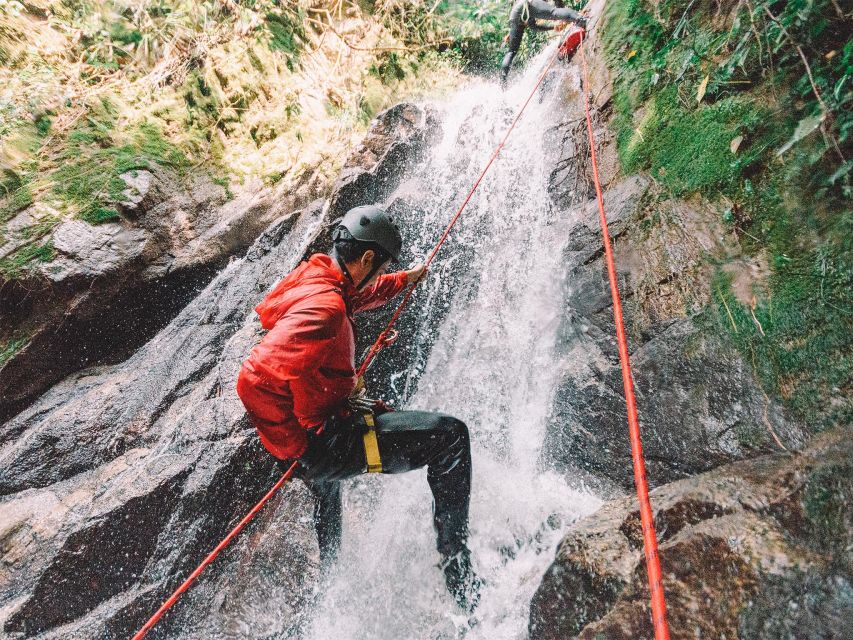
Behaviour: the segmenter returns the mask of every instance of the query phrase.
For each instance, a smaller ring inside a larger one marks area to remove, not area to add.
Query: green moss
[[[0,223],[7,221],[18,212],[32,204],[34,200],[32,181],[37,172],[37,163],[32,159],[50,128],[50,118],[45,115],[39,116],[34,122],[15,119],[10,123],[2,106],[0,106],[0,147],[12,154],[0,153],[0,159],[18,156],[22,156],[28,159],[18,163],[12,162],[4,165],[0,170]]]
[[[637,116],[646,110],[643,120],[674,116],[675,125],[685,125],[683,141],[688,144],[713,128],[731,134],[732,124],[741,116],[746,127],[762,126],[767,136],[754,152],[780,148],[799,123],[820,114],[825,108],[832,116],[824,127],[834,143],[814,146],[809,164],[818,180],[850,195],[850,170],[853,164],[840,165],[834,147],[848,145],[853,125],[853,41],[849,35],[849,26],[839,17],[831,0],[798,1],[786,3],[758,0],[731,8],[727,19],[718,13],[710,20],[708,3],[686,3],[675,0],[615,0],[607,5],[603,36],[606,57],[614,75],[615,124],[624,162],[631,166],[640,128]],[[723,152],[723,140],[712,139],[711,155],[717,155],[716,172],[722,172],[730,159]],[[790,43],[796,41],[811,59],[811,79],[806,74],[797,48]],[[835,155],[835,161],[819,166],[827,154]],[[707,113],[704,106],[721,104],[720,108]],[[820,101],[813,91],[812,78],[822,96]],[[767,10],[775,14],[776,20],[767,19]],[[749,162],[741,162],[741,171],[748,169]],[[652,138],[661,131],[651,128]],[[739,160],[746,147],[736,152]]]
[[[707,192],[734,189],[740,178],[765,155],[768,148],[782,140],[777,132],[764,126],[770,117],[768,111],[756,105],[751,99],[737,96],[724,99],[714,104],[695,108],[685,106],[676,87],[668,87],[654,95],[644,106],[645,115],[634,129],[622,128],[618,139],[620,155],[623,166],[627,172],[647,170],[674,195],[682,195],[699,191]],[[731,150],[732,140],[739,136],[744,140],[735,154]]]
[[[9,340],[0,342],[0,368],[13,358],[15,354],[27,344],[27,338],[13,338]]]
[[[0,260],[0,276],[8,280],[19,277],[25,270],[38,263],[50,262],[55,256],[55,251],[51,242],[47,242],[40,245],[30,244],[19,249],[9,256]]]
[[[52,175],[53,192],[62,201],[76,209],[81,218],[93,225],[118,218],[119,214],[114,204],[122,199],[122,193],[126,186],[120,175],[135,169],[152,169],[158,166],[167,166],[179,173],[189,165],[187,158],[177,146],[168,141],[156,125],[143,122],[123,132],[114,132],[115,124],[112,113],[107,109],[100,113],[101,119],[91,116],[69,135],[68,146],[63,155],[63,162]],[[128,140],[123,144],[115,144],[118,139]]]
[[[761,426],[753,424],[737,424],[734,430],[734,433],[738,443],[742,448],[749,450],[749,449],[758,450],[765,440],[766,434],[765,428]]]
[[[213,177],[212,182],[224,188],[226,197],[230,201],[235,197],[233,192],[231,188],[229,179],[225,177]]]
[[[780,396],[784,403],[815,431],[853,422],[853,405],[849,402],[853,389],[853,320],[849,310],[853,308],[853,262],[828,259],[827,255],[812,250],[781,262],[773,271],[770,296],[756,299],[755,308],[740,304],[732,293],[728,277],[720,271],[713,284],[715,311],[718,328],[728,334],[748,363],[752,363],[762,386]]]
[[[771,273],[766,292],[757,292],[754,309],[738,303],[730,292],[727,279],[718,276],[714,289],[724,295],[730,311],[716,301],[720,325],[754,366],[765,389],[781,398],[805,422],[816,430],[853,422],[853,206],[813,187],[814,174],[808,170],[808,150],[804,149],[801,155],[792,157],[786,166],[776,166],[751,180],[747,179],[734,195],[739,211],[733,225],[750,230],[743,237],[744,247],[751,253],[763,253],[769,258]],[[733,314],[737,332],[726,318],[729,311]]]
[[[7,221],[20,211],[31,205],[34,201],[28,177],[23,178],[0,186],[0,206],[0,223]]]
[[[20,232],[23,238],[27,240],[36,240],[46,235],[58,224],[59,220],[53,216],[49,216],[32,225],[23,228]]]
[[[850,505],[853,501],[853,476],[849,465],[838,464],[822,468],[809,475],[805,484],[802,501],[805,514],[814,539],[825,548],[836,548],[840,551],[850,553],[849,546],[853,522],[851,515]]]
[[[294,70],[300,53],[306,39],[306,35],[303,26],[303,15],[301,10],[287,10],[267,13],[265,17],[266,39],[267,46],[274,51],[284,54],[285,63],[289,70]]]
[[[98,204],[91,204],[80,211],[79,215],[81,219],[90,224],[95,225],[119,219],[120,215],[116,209],[109,207],[105,207]]]
[[[710,4],[667,0],[614,0],[608,4],[603,36],[605,54],[614,76],[614,125],[620,159],[625,172],[647,171],[661,186],[661,197],[703,195],[708,201],[722,201],[721,218],[740,239],[745,253],[768,259],[771,275],[750,305],[739,304],[722,269],[714,278],[712,313],[715,329],[726,333],[753,367],[767,393],[780,398],[808,425],[818,430],[853,421],[853,220],[850,179],[851,162],[840,162],[836,144],[851,158],[853,50],[848,31],[828,0],[783,3],[760,0],[731,7],[729,17],[709,17]],[[790,36],[810,55],[812,74],[833,117],[824,121],[825,136],[805,125],[819,122],[821,109]],[[766,9],[771,10],[779,21],[767,20]]]

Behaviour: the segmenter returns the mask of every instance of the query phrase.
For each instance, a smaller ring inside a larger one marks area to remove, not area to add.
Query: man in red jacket
[[[434,524],[447,588],[459,605],[470,611],[476,606],[479,582],[472,572],[467,544],[471,465],[468,428],[459,420],[443,414],[419,411],[384,411],[374,406],[356,393],[361,384],[355,373],[355,342],[353,314],[381,306],[424,275],[425,266],[385,275],[391,260],[398,260],[402,244],[400,232],[388,215],[374,205],[351,209],[334,231],[332,255],[315,254],[284,278],[256,308],[267,334],[244,363],[238,378],[237,390],[266,450],[285,464],[298,458],[298,473],[315,497],[314,519],[321,551],[321,566],[328,568],[340,546],[342,509],[340,481],[366,472],[399,473],[427,466],[427,478],[434,497]]]

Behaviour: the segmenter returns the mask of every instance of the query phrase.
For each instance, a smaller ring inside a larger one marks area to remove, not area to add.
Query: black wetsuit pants
[[[537,25],[536,20],[573,21],[582,20],[582,16],[577,12],[571,9],[562,7],[562,2],[557,3],[559,7],[543,0],[519,0],[513,6],[510,12],[509,25],[509,40],[508,45],[509,49],[503,60],[500,73],[502,82],[506,81],[512,63],[520,47],[523,35],[527,26],[540,30],[549,30],[550,26],[544,28]]]
[[[468,517],[472,470],[469,437],[466,425],[459,420],[443,414],[420,411],[397,411],[375,416],[375,426],[383,473],[394,475],[427,466],[427,479],[434,498],[434,525],[437,536],[437,550],[446,558],[457,553],[466,546],[468,531]],[[297,473],[305,482],[315,499],[314,517],[321,555],[321,564],[326,568],[334,559],[340,546],[342,512],[341,481],[368,472],[363,439],[364,429],[361,416],[350,419],[331,419],[321,434],[309,432],[309,447],[300,459]]]

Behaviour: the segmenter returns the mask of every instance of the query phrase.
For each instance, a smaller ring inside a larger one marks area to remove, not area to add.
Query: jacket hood
[[[331,256],[319,253],[313,255],[280,281],[276,286],[255,309],[259,316],[263,328],[269,330],[295,304],[310,296],[329,291],[338,291],[347,298],[355,291]]]

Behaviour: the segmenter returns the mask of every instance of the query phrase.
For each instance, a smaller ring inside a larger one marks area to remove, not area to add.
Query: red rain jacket
[[[238,376],[237,391],[266,449],[278,459],[297,458],[303,454],[307,445],[306,429],[320,426],[339,409],[355,388],[355,339],[352,314],[380,306],[405,289],[407,282],[406,272],[402,272],[381,276],[373,287],[358,292],[331,257],[323,254],[314,254],[283,279],[256,308],[263,328],[270,330],[244,363]]]

